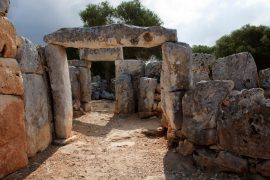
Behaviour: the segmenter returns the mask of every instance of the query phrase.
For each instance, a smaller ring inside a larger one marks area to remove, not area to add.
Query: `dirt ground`
[[[175,179],[239,179],[239,176],[222,173],[211,173],[203,172],[194,166],[192,161],[188,158],[181,157],[172,150],[168,151],[166,141],[162,136],[151,136],[152,133],[155,134],[156,130],[160,125],[158,118],[143,119],[139,119],[136,114],[130,115],[114,115],[111,110],[114,106],[103,104],[95,107],[96,112],[92,112],[74,120],[73,130],[78,139],[72,143],[65,146],[58,146],[52,145],[45,151],[30,159],[29,166],[14,173],[5,178],[5,180],[22,179],[53,179],[57,180],[66,179],[87,179],[91,180],[102,179],[121,179],[125,180],[140,179],[152,180]],[[144,132],[148,132],[146,136]]]

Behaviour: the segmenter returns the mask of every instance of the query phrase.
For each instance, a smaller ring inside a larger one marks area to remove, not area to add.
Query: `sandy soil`
[[[142,120],[138,118],[136,114],[132,115],[114,115],[111,110],[106,108],[112,108],[103,104],[100,110],[96,107],[97,112],[92,112],[74,120],[74,133],[77,137],[76,141],[65,146],[58,146],[52,145],[45,151],[30,159],[28,167],[16,172],[5,178],[6,180],[13,179],[88,179],[92,180],[101,179],[122,179],[126,180],[137,179],[157,180],[166,179],[239,179],[238,176],[221,173],[216,174],[212,173],[203,172],[194,166],[192,161],[188,158],[181,157],[172,150],[168,151],[165,138],[157,135],[161,134],[156,130],[160,125],[158,118],[151,118]]]

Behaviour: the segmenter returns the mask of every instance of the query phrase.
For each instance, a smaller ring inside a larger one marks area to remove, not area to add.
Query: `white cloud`
[[[251,24],[258,25],[262,24],[270,26],[270,15],[269,11],[270,7],[270,0],[226,0],[222,1],[218,0],[148,0],[141,0],[146,7],[154,11],[160,16],[164,23],[164,26],[168,28],[174,28],[178,30],[179,41],[183,41],[192,45],[195,44],[202,44],[213,45],[216,40],[223,35],[228,33],[246,24]],[[13,0],[10,14],[10,18],[14,23],[19,34],[26,36],[36,43],[41,43],[44,35],[63,27],[72,27],[81,26],[82,24],[78,13],[85,8],[87,4],[92,3],[100,2],[103,0],[56,0],[29,0],[25,1],[19,0]],[[121,0],[109,0],[115,6],[121,2]]]

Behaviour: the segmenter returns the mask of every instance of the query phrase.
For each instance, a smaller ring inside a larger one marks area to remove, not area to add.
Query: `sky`
[[[247,24],[256,25],[265,25],[270,26],[270,0],[141,0],[142,4],[159,15],[163,22],[163,26],[167,28],[177,29],[178,37],[178,41],[185,42],[191,45],[205,45],[212,46],[218,38],[233,31]],[[79,13],[80,11],[85,9],[86,5],[90,3],[98,3],[103,0],[11,0],[11,5],[9,14],[9,18],[15,26],[18,34],[28,38],[33,42],[39,44],[43,44],[43,36],[64,27],[79,27],[83,25],[82,21],[80,20]],[[107,0],[115,7],[124,0]]]

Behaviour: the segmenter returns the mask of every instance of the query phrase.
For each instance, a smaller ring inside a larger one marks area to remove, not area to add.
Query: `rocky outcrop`
[[[9,58],[14,58],[16,55],[17,50],[16,39],[16,30],[12,23],[8,20],[8,18],[0,16],[0,35],[1,39],[0,44],[0,57]]]
[[[24,90],[23,89],[22,77],[20,69],[18,64],[16,60],[14,59],[4,58],[0,58],[0,94],[19,95],[19,96],[23,95]]]
[[[157,80],[152,78],[150,78],[142,77],[141,79],[140,77],[140,81],[139,90],[140,90],[139,95],[139,104],[138,108],[139,112],[151,112],[153,111],[154,101],[155,90],[157,85]]]
[[[128,47],[152,47],[160,45],[165,42],[170,41],[174,42],[177,41],[177,34],[176,30],[171,29],[167,29],[163,27],[158,26],[154,27],[141,27],[122,24],[110,24],[112,25],[98,26],[85,28],[62,28],[57,31],[47,35],[44,37],[44,41],[47,43],[64,46],[64,47],[85,48],[97,49],[100,48]]]
[[[211,78],[211,68],[212,66],[215,62],[215,58],[213,55],[209,54],[197,53],[193,53],[192,56],[192,60],[193,64],[192,64],[193,82],[195,83],[199,82],[203,80],[211,80],[212,76]]]
[[[191,54],[191,49],[188,44],[178,43],[166,43],[162,45],[163,61],[162,60],[161,82],[161,105],[163,113],[165,124],[170,124],[172,129],[180,129],[182,125],[182,98],[187,90],[192,86],[192,78],[191,67],[192,63]]]
[[[230,80],[234,81],[235,85],[235,89],[238,90],[254,88],[258,87],[258,81],[257,68],[254,60],[251,54],[249,53],[244,52],[242,53],[235,54],[222,58],[218,59],[216,64],[213,65],[212,71],[213,79],[216,80]]]
[[[183,109],[183,117],[182,132],[188,140],[198,145],[209,145],[217,143],[217,133],[216,129],[217,125],[217,117],[219,110],[221,104],[225,98],[230,92],[233,89],[234,85],[233,81],[201,81],[196,84],[195,88],[188,91],[183,98],[182,103],[184,104]]]
[[[124,74],[119,75],[116,79],[115,89],[116,95],[115,109],[115,113],[126,114],[133,113],[135,112],[135,108],[134,95],[132,84],[132,80],[130,75],[126,74],[122,73]]]
[[[80,59],[88,61],[108,61],[123,60],[123,48],[103,48],[101,49],[80,49]]]
[[[69,71],[66,53],[65,48],[55,45],[47,45],[45,48],[45,52],[47,63],[49,70],[50,83],[52,92],[53,100],[55,129],[56,137],[61,139],[61,138],[65,139],[71,137],[72,129],[72,119],[73,115],[72,104],[72,97],[70,80],[69,75]]]
[[[10,0],[1,0],[0,3],[0,16],[7,16],[9,9],[10,4]]]

